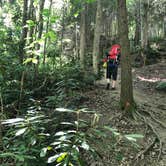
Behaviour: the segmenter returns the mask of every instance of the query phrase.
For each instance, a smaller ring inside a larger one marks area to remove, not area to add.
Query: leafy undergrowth
[[[129,144],[133,143],[133,146],[137,146],[136,141],[139,138],[143,138],[143,136],[139,134],[122,134],[111,126],[102,126],[98,125],[98,123],[100,116],[93,111],[90,111],[86,109],[72,110],[61,108],[55,109],[49,116],[41,112],[35,107],[30,107],[26,114],[19,118],[5,120],[1,123],[5,126],[4,127],[6,133],[3,139],[3,151],[0,155],[2,161],[1,165],[9,165],[13,164],[18,166],[25,165],[29,166],[32,165],[38,165],[75,166],[84,166],[93,163],[95,160],[99,162],[103,160],[105,157],[105,152],[109,150],[112,152],[115,159],[120,160],[123,158],[121,152],[117,151],[119,143],[123,141],[124,147],[129,147]],[[101,153],[99,147],[107,149]],[[107,140],[107,145],[105,141],[105,140]],[[80,117],[83,115],[83,118]]]

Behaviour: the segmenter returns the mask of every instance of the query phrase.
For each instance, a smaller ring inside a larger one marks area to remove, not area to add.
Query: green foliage
[[[90,111],[86,109],[73,110],[61,108],[57,108],[51,115],[47,115],[37,110],[40,110],[38,106],[34,105],[33,107],[30,107],[26,114],[20,118],[10,119],[3,121],[2,124],[4,125],[6,133],[3,139],[3,152],[1,152],[0,157],[4,159],[4,161],[18,165],[28,165],[26,166],[35,165],[33,166],[42,165],[47,165],[47,163],[54,163],[54,165],[78,165],[82,166],[87,165],[87,160],[83,156],[85,153],[92,156],[95,160],[100,159],[100,154],[96,148],[93,142],[100,143],[101,138],[109,138],[110,134],[106,135],[106,131],[110,131],[112,133],[112,137],[118,137],[117,140],[125,138],[130,141],[135,142],[137,138],[142,138],[142,135],[135,134],[121,135],[117,130],[107,126],[103,128],[99,127],[98,124],[100,115],[96,114],[94,111]],[[85,114],[90,115],[89,118],[84,118]],[[65,114],[65,118],[58,118]],[[72,118],[69,118],[69,115],[72,115]],[[11,160],[5,160],[9,158]]]
[[[162,81],[164,82],[158,82],[158,83],[156,87],[156,89],[161,91],[166,92],[166,82]]]

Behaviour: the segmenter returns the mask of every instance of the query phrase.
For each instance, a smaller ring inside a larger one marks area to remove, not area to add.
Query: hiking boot
[[[112,87],[111,90],[116,90],[116,88],[114,87]]]
[[[111,89],[110,88],[110,84],[108,82],[106,89],[107,90]]]

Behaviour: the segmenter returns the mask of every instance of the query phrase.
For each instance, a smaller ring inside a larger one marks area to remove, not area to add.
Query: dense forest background
[[[0,0],[0,7],[0,123],[0,165],[5,166],[30,166],[61,165],[65,166],[112,165],[158,165],[164,166],[166,162],[165,152],[166,148],[166,123],[165,105],[166,79],[165,71],[166,41],[166,0],[46,0]],[[113,44],[121,44],[121,59],[118,88],[114,93],[105,90],[104,70],[102,59]]]

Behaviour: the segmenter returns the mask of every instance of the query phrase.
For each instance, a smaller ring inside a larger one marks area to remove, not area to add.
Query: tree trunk
[[[61,37],[60,42],[61,40],[61,50],[60,61],[60,65],[62,65],[62,61],[63,49],[63,42],[65,27],[65,4],[63,4],[62,13],[62,24]],[[64,1],[63,0],[63,2],[64,2]]]
[[[45,65],[46,57],[46,52],[47,42],[47,38],[45,38],[44,45],[43,58],[43,65]],[[48,33],[49,29],[50,22],[50,18],[49,18],[46,25],[46,33]],[[52,4],[52,0],[50,0],[49,12],[50,11],[51,11]]]
[[[39,20],[38,33],[38,39],[41,39],[43,31],[43,13],[42,15],[43,12],[45,0],[40,0],[39,4],[40,2],[39,9]],[[40,48],[40,44],[37,45],[37,50],[41,49]]]
[[[4,110],[3,105],[2,93],[0,90],[0,102],[1,106],[0,119],[0,151],[2,147],[2,126],[1,122],[3,114],[4,114],[4,112],[3,108]]]
[[[135,40],[134,38],[135,46],[136,46],[140,44],[140,39],[141,35],[140,37],[141,32],[141,28],[140,30],[141,25],[140,20],[141,22],[140,8],[140,0],[138,0],[136,1],[135,12],[136,10],[135,17],[136,26],[135,33]]]
[[[126,4],[126,0],[118,0],[118,17],[119,15],[118,24],[119,32],[121,48],[121,89],[120,98],[121,108],[124,110],[126,110],[126,114],[128,115],[132,115],[134,108],[133,90],[132,83],[132,78],[131,61],[130,50],[128,34],[128,28],[127,13]]]
[[[85,4],[82,4],[81,20],[80,29],[80,65],[82,69],[85,69],[85,44],[86,38],[85,27],[86,29],[85,20]]]
[[[28,19],[29,19],[35,22],[36,18],[35,17],[35,9],[33,4],[34,2],[34,0],[30,0],[29,11],[28,15]],[[29,44],[33,42],[33,36],[34,30],[34,26],[31,26],[29,32]]]
[[[164,38],[166,38],[166,15],[165,13],[164,18],[163,24],[164,34]],[[165,6],[165,8],[166,8],[166,7]]]
[[[143,13],[142,18],[142,33],[141,38],[142,48],[146,50],[148,45],[148,6],[149,4],[148,3],[144,1],[142,4]]]
[[[93,69],[95,74],[98,75],[99,73],[99,46],[100,42],[101,28],[101,0],[97,0],[97,7],[96,16],[96,20],[94,34],[93,50]]]
[[[28,15],[27,13],[28,5],[28,0],[24,0],[23,5],[23,10],[22,25],[22,31],[19,47],[19,53],[20,63],[23,63],[24,57],[25,52],[24,49],[26,43],[27,31],[27,27],[25,26],[26,24],[27,19]]]

